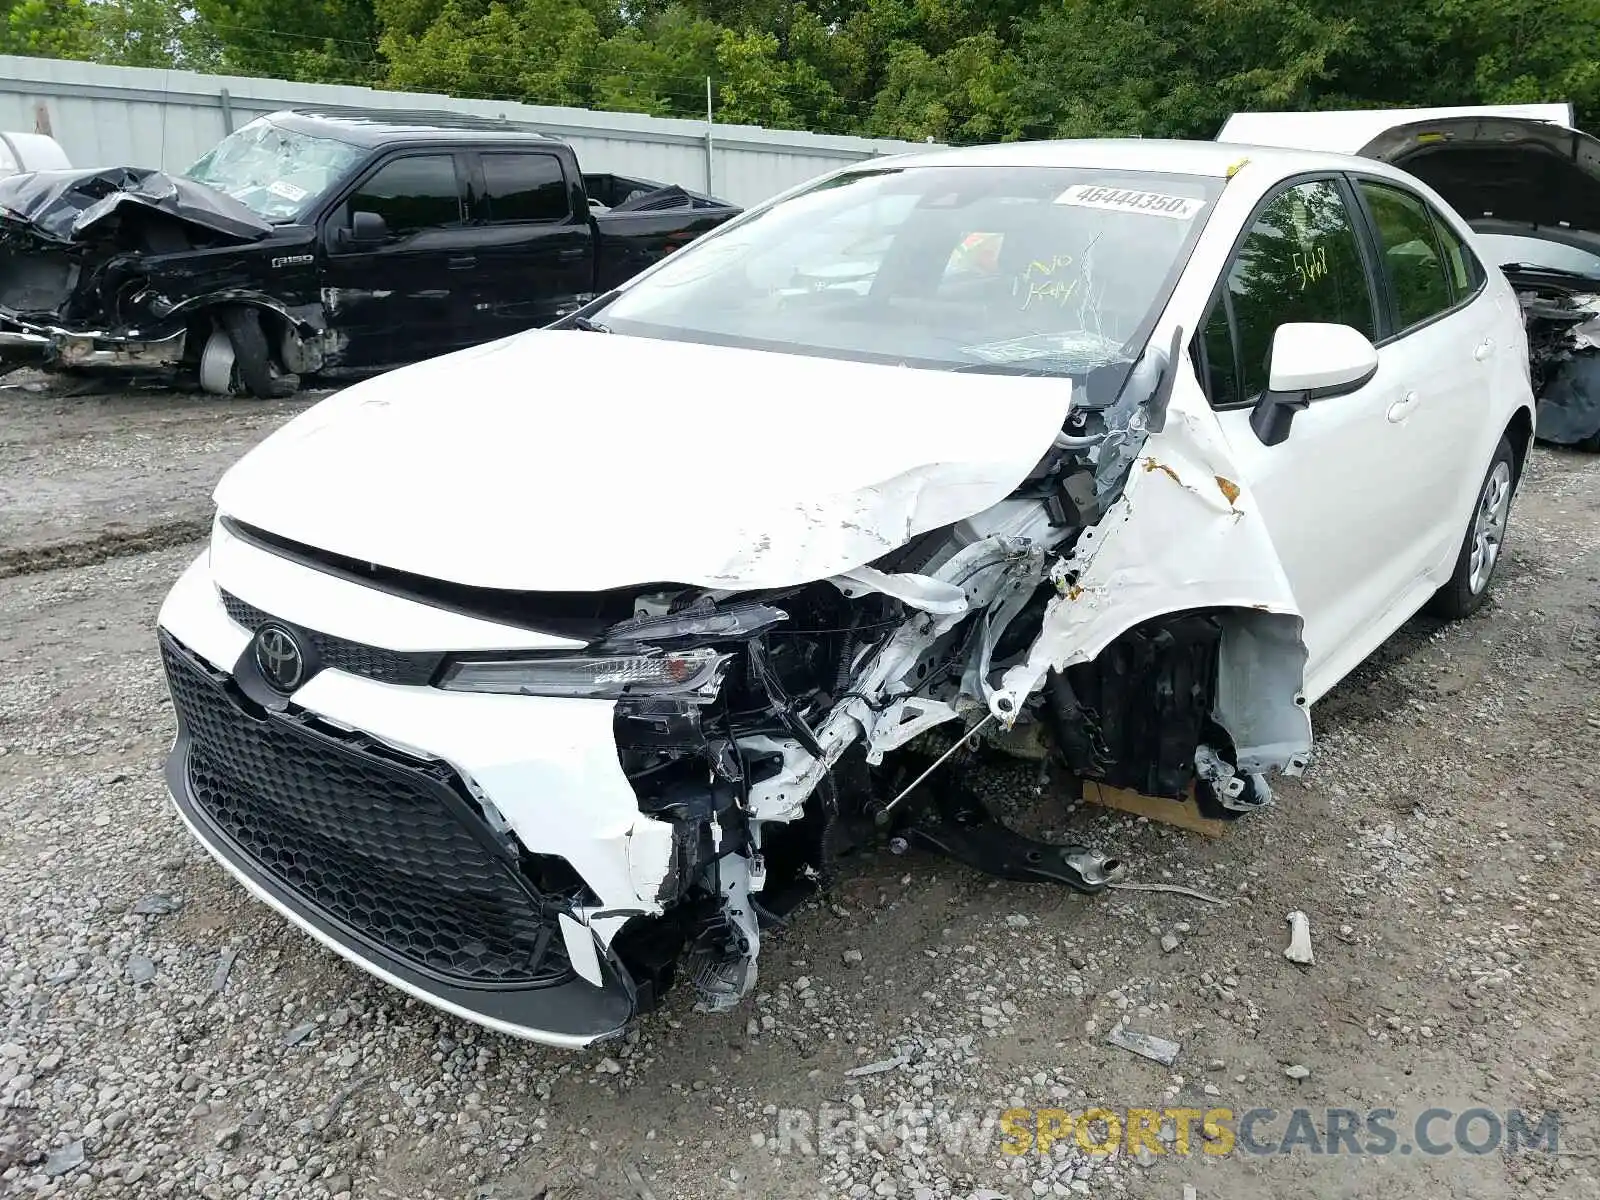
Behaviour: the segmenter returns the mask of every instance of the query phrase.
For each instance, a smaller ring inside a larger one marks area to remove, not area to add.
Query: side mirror
[[[1269,365],[1269,384],[1251,413],[1250,424],[1260,441],[1270,447],[1287,439],[1295,413],[1306,408],[1310,402],[1356,391],[1372,379],[1378,368],[1378,352],[1369,339],[1351,326],[1331,323],[1286,323],[1275,330]]]
[[[347,231],[345,240],[351,245],[374,245],[385,241],[390,237],[386,222],[381,215],[367,211],[354,211],[351,217],[351,228]]]

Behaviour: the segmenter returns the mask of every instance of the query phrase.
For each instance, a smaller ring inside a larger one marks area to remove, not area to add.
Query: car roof
[[[1134,170],[1224,178],[1236,173],[1246,161],[1284,175],[1317,170],[1383,169],[1371,160],[1326,152],[1193,140],[1139,139],[1080,139],[1008,143],[911,153],[861,164],[869,170],[873,164],[891,161],[897,166],[980,166],[1006,168],[1057,167]]]
[[[522,123],[462,113],[439,111],[372,109],[320,106],[286,109],[270,114],[267,119],[282,127],[309,134],[325,136],[357,145],[373,147],[399,142],[450,141],[483,142],[536,142],[548,145],[561,143],[533,126]]]

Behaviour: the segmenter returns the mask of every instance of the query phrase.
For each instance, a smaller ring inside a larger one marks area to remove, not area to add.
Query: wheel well
[[[1514,453],[1514,469],[1519,482],[1525,466],[1533,435],[1533,423],[1527,409],[1519,407],[1511,419],[1505,431],[1505,436],[1512,446]]]
[[[263,331],[269,338],[281,337],[283,331],[288,328],[289,323],[283,314],[265,305],[244,300],[226,300],[209,303],[187,314],[187,328],[191,338],[208,334],[214,328],[218,317],[229,308],[249,309],[257,314]]]
[[[1306,765],[1312,741],[1304,691],[1306,656],[1299,616],[1232,606],[1174,611],[1148,619],[1122,632],[1092,660],[1050,673],[1045,691],[1053,732],[1066,763],[1075,774],[1153,796],[1182,797],[1195,777],[1195,747],[1209,744],[1244,774],[1280,770],[1297,775]]]

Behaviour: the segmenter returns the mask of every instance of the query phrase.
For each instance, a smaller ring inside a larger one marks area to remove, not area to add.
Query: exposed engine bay
[[[614,599],[632,608],[589,644],[589,653],[665,658],[672,694],[631,696],[616,703],[614,736],[643,813],[673,822],[673,852],[654,914],[632,916],[612,944],[639,986],[642,1007],[665,990],[684,961],[705,1009],[731,1008],[754,985],[762,932],[829,880],[842,854],[876,840],[898,851],[913,843],[1008,879],[1058,882],[1092,894],[1116,879],[1122,865],[1088,847],[1032,841],[1006,827],[943,761],[958,748],[1058,761],[1078,783],[1091,780],[1177,800],[1192,794],[1211,815],[1234,817],[1272,802],[1266,771],[1300,772],[1309,749],[1309,730],[1298,691],[1304,660],[1296,617],[1220,606],[1160,616],[1125,629],[1088,661],[1038,669],[1053,607],[1079,601],[1097,525],[1126,508],[1123,487],[1136,470],[1146,434],[1165,423],[1176,355],[1156,347],[1130,372],[1124,364],[1089,383],[1056,445],[1011,497],[975,516],[924,534],[867,566],[793,588],[732,593],[699,588],[661,589]]]
[[[1538,401],[1537,434],[1542,440],[1592,451],[1600,450],[1600,279],[1587,279],[1512,263],[1503,269],[1517,291],[1527,330],[1531,386]]]

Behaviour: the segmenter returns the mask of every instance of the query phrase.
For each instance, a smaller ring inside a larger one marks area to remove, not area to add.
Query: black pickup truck
[[[612,175],[582,174],[573,148],[524,125],[454,114],[319,108],[288,110],[254,120],[228,136],[180,177],[137,168],[27,173],[0,181],[0,368],[27,360],[74,372],[97,368],[164,373],[212,392],[286,396],[307,376],[341,379],[364,375],[549,324],[740,211],[737,207],[687,189]]]

